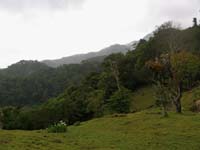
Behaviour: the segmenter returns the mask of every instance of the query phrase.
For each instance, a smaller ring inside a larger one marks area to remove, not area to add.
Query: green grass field
[[[51,134],[44,130],[38,131],[10,131],[0,130],[0,150],[200,150],[200,115],[187,111],[192,101],[192,92],[184,93],[183,101],[185,112],[181,115],[170,112],[168,118],[162,118],[158,109],[150,109],[135,113],[126,115],[114,115],[96,119],[87,122],[83,122],[80,126],[70,126],[67,133],[59,134]],[[133,98],[133,106],[139,110],[144,109],[150,106],[154,103],[152,89],[150,88],[144,88],[136,92]]]
[[[153,150],[200,150],[200,115],[196,114],[188,113],[181,115],[170,113],[169,118],[163,118],[156,112],[159,112],[155,110],[151,111],[149,110],[147,111],[140,112],[133,114],[124,115],[108,116],[103,118],[97,119],[82,123],[80,126],[70,126],[67,133],[61,134],[50,134],[43,130],[39,131],[0,131],[0,150],[51,150],[49,149],[58,150],[144,150],[148,149]]]

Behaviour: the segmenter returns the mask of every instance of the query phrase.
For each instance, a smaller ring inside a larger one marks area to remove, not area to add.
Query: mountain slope
[[[120,53],[120,52],[125,54],[126,52],[135,50],[139,42],[140,41],[133,41],[131,42],[123,45],[117,44],[112,45],[97,52],[92,52],[85,54],[81,54],[65,57],[64,57],[60,59],[50,60],[45,60],[41,62],[51,67],[57,67],[66,64],[78,64],[82,62],[83,61],[87,61],[87,60],[91,61],[94,60],[95,62],[96,58],[98,62],[102,61],[105,57],[111,54],[116,53]],[[143,38],[143,39],[147,41],[152,37],[155,35],[152,33],[148,34]]]
[[[1,69],[0,71],[0,75],[10,76],[14,76],[25,77],[41,71],[45,71],[51,69],[50,67],[43,63],[37,62],[39,61],[35,61],[29,60],[30,61],[22,60],[18,62],[9,66],[5,69]]]
[[[57,67],[62,65],[65,64],[78,64],[85,60],[90,59],[94,57],[98,57],[107,56],[113,53],[118,53],[120,52],[125,53],[129,51],[130,49],[131,48],[127,45],[122,45],[116,44],[101,50],[97,52],[92,52],[85,54],[80,54],[67,57],[64,57],[60,59],[52,60],[47,60],[41,61],[44,63],[49,66],[53,67]]]
[[[0,70],[0,106],[15,106],[34,105],[39,104],[44,102],[50,98],[58,96],[61,93],[68,87],[71,85],[79,85],[84,78],[92,72],[99,72],[101,69],[100,63],[96,62],[91,62],[93,63],[88,62],[80,64],[76,64],[64,65],[60,67],[54,68],[49,67],[42,63],[35,61],[21,61],[12,65],[5,69]]]

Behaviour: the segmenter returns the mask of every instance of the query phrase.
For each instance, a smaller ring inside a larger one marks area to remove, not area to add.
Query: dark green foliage
[[[93,117],[99,117],[103,115],[104,111],[104,106],[106,102],[105,100],[104,102],[104,91],[102,90],[96,90],[92,92],[88,95],[87,102],[88,100],[87,108],[87,112],[91,112],[89,113],[93,114]]]
[[[74,65],[67,65],[57,68],[50,68],[45,65],[38,62],[32,61],[22,61],[5,69],[0,71],[0,105],[3,106],[9,105],[18,106],[30,105],[39,104],[44,102],[50,98],[58,96],[61,93],[68,87],[73,84],[79,84],[82,79],[91,72],[96,72],[100,71],[100,64],[96,63],[86,63]]]
[[[109,109],[110,107],[111,112],[118,113],[128,113],[130,110],[130,104],[131,100],[130,93],[132,93],[128,90],[124,88],[123,87],[120,91],[116,91],[110,98],[108,104]]]
[[[11,107],[6,107],[2,109],[2,116],[1,121],[3,125],[3,129],[15,129],[19,127],[19,125],[16,121],[16,118],[18,118],[20,111],[20,109],[19,108]]]
[[[200,27],[198,26],[196,27],[194,27],[186,29],[182,31],[181,31],[179,36],[181,41],[182,46],[182,50],[185,50],[194,52],[199,54],[200,50]]]
[[[43,71],[50,70],[51,68],[44,64],[37,61],[27,61],[23,60],[19,62],[10,66],[6,69],[1,70],[0,74],[2,74],[6,76],[13,77],[17,77],[15,76],[20,77],[26,77],[32,74],[37,73],[41,71]]]

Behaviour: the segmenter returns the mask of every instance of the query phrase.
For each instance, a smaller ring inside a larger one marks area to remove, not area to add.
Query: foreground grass
[[[147,150],[145,149],[152,150],[200,150],[200,115],[196,114],[188,113],[181,115],[170,113],[170,118],[163,118],[158,114],[156,110],[151,111],[145,111],[133,114],[125,115],[119,115],[96,119],[83,123],[79,126],[73,126],[69,127],[68,132],[63,134],[50,134],[43,130],[39,131],[0,131],[0,150],[70,150]]]

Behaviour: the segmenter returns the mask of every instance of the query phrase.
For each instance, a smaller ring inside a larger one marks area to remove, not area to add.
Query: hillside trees
[[[199,78],[198,79],[200,71],[200,69],[199,71],[200,65],[199,57],[193,54],[188,52],[183,51],[179,53],[177,53],[175,54],[170,57],[171,67],[172,78],[173,86],[174,91],[176,91],[172,97],[172,99],[176,107],[176,111],[180,113],[181,111],[181,104],[182,90],[184,89],[191,88]],[[174,97],[173,97],[174,95],[176,96]]]
[[[81,80],[91,72],[99,72],[101,69],[100,63],[93,62],[80,64],[76,64],[66,65],[56,68],[51,68],[41,63],[33,61],[22,61],[18,63],[11,66],[5,69],[0,70],[0,106],[7,106],[9,105],[14,106],[18,106],[33,105],[40,104],[46,101],[50,98],[58,96],[61,93],[69,86],[75,84],[80,85]]]
[[[127,76],[128,71],[126,67],[127,65],[127,60],[126,56],[120,53],[119,54],[115,54],[111,55],[105,59],[104,63],[104,67],[107,74],[112,76],[115,80],[115,84],[117,85],[117,90],[111,94],[108,100],[108,102],[107,104],[110,109],[111,112],[122,113],[128,113],[130,110],[130,93],[131,93],[128,89],[124,87],[123,82],[122,82],[124,78],[123,76]]]
[[[157,48],[160,48],[159,53],[162,49],[162,53],[154,57],[154,61],[148,61],[146,65],[153,70],[154,74],[154,80],[157,86],[160,86],[160,90],[164,88],[164,91],[168,90],[167,92],[169,96],[167,97],[173,102],[176,107],[176,112],[181,113],[182,112],[181,101],[182,93],[184,89],[188,89],[192,87],[199,76],[199,59],[197,51],[193,51],[195,43],[191,44],[188,40],[195,39],[196,41],[196,36],[197,32],[194,34],[193,30],[197,31],[196,27],[189,30],[181,31],[179,27],[174,26],[172,22],[167,22],[160,26],[155,32],[155,37],[153,41]],[[163,100],[166,95],[163,91]],[[187,51],[183,49],[192,49]],[[159,39],[160,41],[156,40]]]
[[[120,75],[120,70],[122,66],[119,65],[122,65],[123,58],[126,57],[121,53],[117,53],[119,54],[113,54],[107,57],[104,62],[103,64],[104,66],[104,70],[105,70],[107,74],[109,74],[114,77],[117,87],[119,91],[121,90]]]
[[[184,89],[190,88],[195,85],[195,81],[200,79],[199,78],[200,69],[200,64],[199,57],[189,52],[183,51],[181,51],[181,52],[162,55],[158,58],[156,60],[147,62],[147,66],[154,72],[154,79],[156,84],[162,86],[167,86],[169,90],[167,91],[169,99],[173,102],[176,108],[176,113],[181,113],[182,111],[181,100],[182,94]],[[165,97],[165,92],[161,92],[163,93],[163,97]]]

